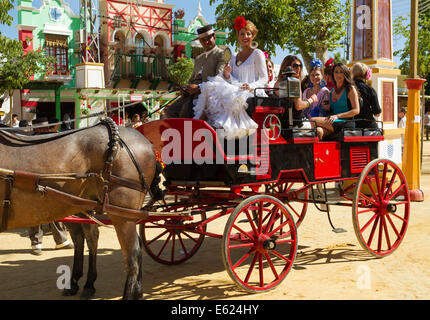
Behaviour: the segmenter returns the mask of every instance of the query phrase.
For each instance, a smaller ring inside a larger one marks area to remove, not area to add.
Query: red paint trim
[[[382,141],[384,140],[384,136],[345,136],[344,138],[344,142],[367,142],[378,141]]]
[[[284,108],[270,107],[261,106],[257,106],[254,111],[254,113],[265,113],[269,114],[272,113],[276,114],[280,114],[284,113]]]
[[[423,83],[427,81],[426,79],[421,79],[417,78],[419,79],[405,79],[404,81],[406,84],[408,89],[415,90],[420,90],[422,87]]]
[[[38,104],[37,101],[32,101],[22,100],[21,103],[22,107],[37,107]]]
[[[313,143],[317,143],[319,142],[319,138],[317,137],[304,137],[302,138],[291,138],[287,141],[290,143],[295,144],[302,144]]]

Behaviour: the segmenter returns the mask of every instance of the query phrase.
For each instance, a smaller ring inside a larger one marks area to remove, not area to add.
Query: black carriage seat
[[[283,138],[294,142],[293,138],[313,138],[317,137],[316,130],[314,129],[306,129],[303,127],[302,112],[293,108],[293,128],[289,127],[288,108],[284,100],[272,95],[268,97],[252,97],[247,100],[248,106],[247,112],[254,120],[258,122],[257,115],[258,114],[270,113],[268,110],[282,110],[282,112],[276,112],[276,115],[280,117],[282,129],[281,133]]]
[[[355,141],[359,141],[361,139],[358,137],[363,137],[362,141],[366,141],[366,137],[382,137],[383,135],[383,129],[381,128],[361,128],[349,129],[350,128],[335,132],[323,138],[324,141],[352,141],[351,137],[356,137]]]

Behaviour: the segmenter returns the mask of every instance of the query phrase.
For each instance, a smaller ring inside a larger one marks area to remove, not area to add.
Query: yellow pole
[[[403,155],[402,164],[402,170],[406,178],[410,192],[410,197],[411,201],[424,201],[424,194],[420,187],[420,181],[421,169],[420,165],[421,143],[420,125],[421,121],[420,102],[420,90],[423,84],[427,80],[418,78],[417,69],[418,43],[418,0],[411,0],[411,20],[410,43],[410,79],[405,80],[408,90],[408,98],[405,134]]]

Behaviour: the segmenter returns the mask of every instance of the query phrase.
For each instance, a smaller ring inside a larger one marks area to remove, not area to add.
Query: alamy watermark
[[[193,121],[184,121],[184,128],[167,128],[162,131],[161,136],[161,140],[165,143],[161,151],[161,159],[165,165],[174,164],[190,164],[194,163],[199,165],[206,164],[250,164],[260,168],[260,170],[255,170],[254,174],[266,174],[269,168],[263,165],[268,155],[268,149],[270,137],[265,129],[259,131],[255,131],[248,135],[244,134],[239,138],[224,139],[225,131],[222,129],[216,129],[215,132],[207,128],[198,128],[193,131]]]
[[[67,265],[61,265],[57,267],[56,273],[61,275],[57,278],[56,286],[57,285],[58,290],[70,289],[71,287],[71,271],[69,266]]]

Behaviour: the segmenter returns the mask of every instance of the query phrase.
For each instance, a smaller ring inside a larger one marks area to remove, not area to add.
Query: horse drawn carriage
[[[192,257],[201,245],[206,236],[222,239],[222,257],[226,270],[234,282],[243,289],[250,292],[259,292],[271,289],[280,284],[294,264],[298,245],[297,230],[304,218],[309,204],[314,203],[319,210],[327,212],[329,220],[334,232],[342,232],[341,228],[334,228],[330,218],[330,206],[351,206],[353,226],[360,245],[370,254],[377,257],[383,257],[393,252],[399,245],[405,234],[409,216],[409,193],[405,178],[400,168],[390,160],[378,158],[378,142],[384,140],[382,128],[345,130],[319,142],[315,129],[294,128],[290,120],[292,104],[287,108],[279,106],[279,99],[255,97],[253,117],[260,129],[252,135],[234,140],[225,140],[203,120],[169,119],[150,122],[138,128],[152,143],[163,164],[164,185],[167,191],[167,200],[156,206],[157,210],[176,212],[190,212],[190,218],[168,219],[157,222],[142,221],[140,232],[146,252],[156,261],[166,264],[178,264]],[[223,234],[215,234],[207,231],[207,226],[210,222],[229,214]],[[328,193],[326,187],[330,184],[335,185],[336,195]]]
[[[294,89],[286,85],[286,93],[279,98],[254,98],[255,107],[252,116],[260,128],[254,133],[235,140],[227,140],[203,120],[183,119],[166,119],[149,122],[137,128],[152,144],[158,160],[163,168],[165,199],[151,204],[151,215],[138,217],[135,210],[129,210],[139,225],[141,241],[145,250],[155,261],[165,264],[179,264],[191,258],[198,250],[207,236],[221,239],[222,257],[227,273],[237,285],[248,292],[260,292],[272,289],[281,283],[293,266],[298,246],[297,229],[305,217],[309,204],[314,203],[319,210],[326,211],[334,232],[343,231],[334,227],[330,219],[330,207],[335,206],[351,206],[353,226],[360,245],[370,254],[376,257],[383,257],[393,252],[400,244],[405,234],[409,218],[410,201],[407,183],[401,169],[390,160],[378,158],[378,143],[384,139],[382,128],[345,130],[320,142],[314,129],[303,130],[292,125],[292,103],[281,105],[278,101],[291,101],[295,96]],[[222,217],[228,217],[222,235],[207,230],[208,223]],[[139,190],[132,182],[110,175],[124,187]],[[95,223],[92,219],[69,217],[63,221],[82,223]],[[336,198],[327,192],[326,185],[336,185]],[[123,216],[128,212],[116,208],[126,203],[121,198],[114,208]],[[102,223],[111,224],[109,219],[99,219]],[[89,203],[100,206],[100,199]],[[147,163],[149,158],[134,162]],[[112,163],[109,168],[119,170]],[[133,245],[128,254],[137,249]],[[134,157],[131,150],[128,157]]]

